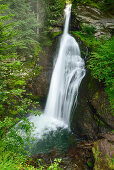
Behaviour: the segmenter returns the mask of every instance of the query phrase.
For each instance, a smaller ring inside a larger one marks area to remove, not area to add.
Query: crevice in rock
[[[111,130],[113,129],[112,126],[109,125],[103,118],[103,117],[98,114],[96,109],[94,107],[90,101],[87,102],[92,114],[93,114],[94,120],[96,116],[97,117],[99,121],[100,119],[105,125],[105,127]],[[98,132],[99,130],[99,123],[98,125]]]

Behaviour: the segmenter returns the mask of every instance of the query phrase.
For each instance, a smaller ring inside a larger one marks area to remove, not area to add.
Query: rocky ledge
[[[94,26],[96,30],[95,35],[97,37],[105,36],[110,37],[113,32],[114,28],[114,16],[110,14],[105,14],[99,10],[100,9],[94,7],[86,6],[80,5],[82,6],[78,6],[75,8],[73,8],[72,13],[74,20],[74,26],[72,27],[75,27],[75,23],[80,23],[80,25],[90,25]]]

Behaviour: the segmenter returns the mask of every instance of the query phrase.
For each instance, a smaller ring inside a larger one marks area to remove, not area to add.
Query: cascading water
[[[70,117],[71,111],[76,104],[77,102],[78,91],[81,81],[85,75],[84,60],[81,58],[79,49],[78,44],[74,38],[68,33],[71,10],[71,5],[67,5],[65,11],[65,25],[63,34],[61,38],[60,47],[58,55],[55,66],[53,72],[50,87],[47,101],[44,114],[38,117],[32,116],[29,117],[29,120],[35,124],[36,129],[33,133],[36,137],[40,138],[49,132],[57,130],[58,127],[65,128],[70,128]]]
[[[63,121],[64,122],[69,126],[70,126],[70,116],[73,105],[74,104],[75,105],[77,101],[78,89],[82,79],[84,77],[85,73],[84,65],[84,61],[80,56],[80,51],[78,45],[76,41],[72,36],[68,34],[69,23],[71,11],[71,5],[67,5],[65,11],[65,16],[66,18],[64,30],[61,40],[59,52],[55,67],[53,71],[53,73],[50,88],[48,97],[45,110],[45,114],[48,116],[52,116],[59,120]]]

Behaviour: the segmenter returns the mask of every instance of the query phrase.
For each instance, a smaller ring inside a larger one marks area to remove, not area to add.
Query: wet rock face
[[[56,57],[56,51],[58,51],[59,45],[59,36],[53,39],[52,40],[52,46],[47,46],[43,47],[42,53],[40,54],[39,59],[39,63],[38,63],[42,68],[40,72],[39,76],[32,78],[32,79],[28,84],[27,88],[30,93],[31,91],[35,99],[38,99],[40,103],[40,98],[42,103],[42,101],[44,102],[43,105],[43,110],[45,105],[45,104],[48,93],[50,83],[53,70],[54,62],[54,61]]]
[[[96,138],[99,133],[108,131],[109,130],[114,128],[114,118],[112,115],[112,111],[111,111],[109,102],[108,97],[102,84],[101,84],[96,80],[91,77],[91,73],[88,69],[86,75],[82,81],[79,91],[77,106],[74,113],[72,114],[71,121],[71,127],[74,132],[75,133],[82,137],[87,138]],[[96,30],[95,35],[98,38],[102,36],[105,36],[110,37],[113,32],[114,28],[114,16],[108,14],[104,14],[98,9],[94,7],[85,6],[81,5],[82,6],[73,6],[72,11],[72,21],[71,26],[72,30],[81,30],[81,26],[86,25],[94,26]]]
[[[92,137],[96,136],[97,128],[97,126],[93,116],[91,113],[91,109],[89,108],[88,101],[90,97],[89,98],[90,92],[89,90],[88,92],[88,84],[90,80],[90,76],[88,72],[87,71],[86,75],[82,81],[79,89],[77,105],[75,111],[72,116],[71,121],[71,127],[74,133],[78,134],[80,137],[85,138],[94,138]],[[92,93],[94,93],[92,88],[91,95],[91,98],[93,94]],[[93,89],[96,91],[96,88]]]
[[[111,107],[110,109],[110,104],[108,100],[108,97],[103,88],[99,89],[98,90],[94,95],[91,101],[91,103],[93,106],[97,114],[96,116],[100,119],[101,119],[101,121],[105,123],[105,125],[110,127],[110,128],[114,129],[114,118],[112,114]]]
[[[72,15],[74,19],[73,20],[73,21],[75,26],[71,26],[74,27],[76,27],[72,29],[75,29],[77,26],[77,28],[81,27],[79,25],[89,25],[94,26],[96,30],[95,35],[97,37],[105,36],[110,37],[113,32],[114,28],[114,16],[112,15],[107,14],[103,14],[100,10],[94,7],[93,9],[93,7],[85,6],[81,5],[83,6],[77,6],[77,7],[72,9]],[[77,25],[79,26],[76,25],[75,24],[79,24]]]
[[[106,93],[105,92],[103,85],[98,82],[98,81],[91,77],[89,70],[88,69],[86,75],[83,79],[79,89],[78,100],[76,108],[74,113],[72,114],[71,119],[71,129],[72,129],[74,133],[78,134],[80,137],[88,139],[93,139],[97,138],[98,134],[106,132],[114,128],[114,118],[111,111],[109,101]]]
[[[94,157],[95,158],[94,169],[103,170],[107,170],[105,169],[109,170],[114,169],[113,159],[114,153],[114,134],[107,134],[101,137],[105,138],[103,139],[102,139],[94,143],[93,150],[92,148]]]
[[[46,47],[42,50],[44,51],[40,56],[40,65],[42,68],[40,72],[40,75],[37,77],[33,78],[31,82],[29,82],[28,87],[29,91],[31,91],[35,98],[46,98],[46,95],[47,97],[50,82],[53,68],[53,61],[52,48],[48,47]]]

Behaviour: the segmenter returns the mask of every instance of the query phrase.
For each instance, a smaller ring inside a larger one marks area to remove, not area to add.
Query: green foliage
[[[113,67],[114,59],[113,60],[114,52],[114,48],[113,50],[114,42],[114,38],[110,38],[112,39],[104,40],[103,42],[101,41],[100,45],[96,50],[96,51],[91,53],[91,57],[89,63],[89,67],[91,70],[93,76],[101,81],[105,80],[106,90],[107,93],[109,97],[112,108],[114,104],[113,98],[114,94],[114,82],[113,73],[114,65]]]
[[[39,168],[37,169],[44,170],[44,169],[51,170],[60,170],[64,169],[59,167],[61,166],[59,166],[62,160],[61,159],[57,159],[55,158],[53,163],[52,161],[50,166],[49,164],[48,168],[46,165],[42,165],[42,160],[40,159],[38,160],[38,164]]]
[[[45,12],[46,19],[44,21],[44,27],[43,27],[41,32],[40,33],[40,43],[43,47],[46,46],[52,46],[53,40],[56,35],[57,34],[53,32],[54,27],[60,26],[63,21],[62,22],[63,18],[63,12],[65,7],[66,1],[67,0],[44,0]],[[57,36],[59,34],[58,32]]]
[[[37,169],[32,166],[27,165],[26,162],[26,158],[23,156],[18,154],[18,155],[9,151],[10,152],[5,152],[1,155],[0,156],[0,169],[4,170],[8,169],[6,170],[23,170],[21,169],[26,170],[33,170]]]
[[[88,166],[88,167],[93,168],[94,167],[94,163],[92,162],[87,162]]]
[[[28,106],[33,105],[32,99],[31,101],[29,95],[30,94],[26,94],[25,85],[26,87],[26,81],[29,77],[30,75],[32,78],[33,74],[34,76],[39,75],[39,74],[41,67],[37,66],[35,68],[36,63],[38,60],[38,56],[41,49],[38,42],[34,46],[34,59],[30,58],[26,63],[22,61],[20,60],[22,60],[20,56],[16,54],[17,49],[17,45],[15,45],[14,40],[14,39],[17,35],[14,28],[14,23],[11,23],[11,15],[7,15],[5,11],[8,9],[7,5],[0,4],[0,10],[2,14],[0,17],[0,33],[2,38],[0,40],[0,115],[3,120],[6,115],[8,116],[15,117],[15,115],[19,114],[23,115],[21,117],[27,112]],[[28,97],[26,99],[25,95],[26,96]],[[26,68],[28,67],[29,69]]]
[[[65,0],[52,0],[54,1],[50,0],[45,0],[46,6],[47,21],[46,22],[47,26],[50,26],[48,27],[53,26],[54,26],[58,24],[58,20],[60,19],[63,14],[63,12],[65,5]]]
[[[114,48],[113,50],[114,43],[114,39],[113,37],[109,39],[108,39],[104,37],[97,39],[94,36],[95,30],[93,26],[85,25],[87,26],[82,26],[82,30],[81,32],[77,31],[74,31],[73,34],[79,37],[90,50],[91,51],[89,55],[90,55],[90,59],[89,61],[88,68],[91,69],[91,73],[93,77],[97,79],[101,82],[101,81],[105,83],[105,89],[108,95],[112,109],[113,109],[114,105],[113,94],[114,96],[114,82],[113,73],[114,65],[113,67],[114,58],[113,60],[114,52]]]
[[[105,12],[109,12],[113,14],[114,16],[114,10],[113,12],[114,6],[114,1],[112,0],[104,0],[102,4],[101,5],[101,9]]]
[[[6,0],[0,2],[0,38],[1,36],[0,43],[0,169],[7,169],[11,170],[16,169],[35,169],[34,167],[26,165],[26,155],[28,155],[28,150],[27,152],[26,147],[31,147],[31,138],[32,124],[26,119],[22,117],[24,117],[26,113],[31,113],[31,108],[38,106],[38,102],[34,102],[30,99],[32,98],[32,94],[27,93],[26,88],[26,84],[28,80],[30,81],[35,76],[39,75],[41,68],[38,63],[39,59],[38,56],[42,50],[39,43],[37,41],[37,35],[35,32],[36,26],[37,28],[36,20],[34,15],[30,9],[30,5],[28,1],[22,0],[21,1],[17,0],[7,1],[9,4],[9,8],[5,4]],[[51,166],[50,169],[57,168],[59,161],[55,161]],[[35,110],[34,113],[36,116],[39,112]],[[23,118],[22,122],[18,123],[22,118]]]
[[[30,135],[32,128],[30,123],[25,119],[24,120],[23,125],[19,124],[21,129],[26,134],[24,138],[22,135],[18,133],[17,132],[17,128],[13,126],[20,120],[19,117],[22,119],[25,114],[29,111],[31,106],[33,107],[36,106],[36,103],[33,103],[29,96],[31,94],[27,94],[25,86],[26,86],[26,79],[27,81],[29,75],[26,71],[26,67],[24,67],[24,63],[21,61],[20,57],[16,52],[17,48],[17,44],[14,43],[14,39],[17,34],[14,28],[14,24],[11,21],[11,16],[13,15],[6,14],[6,9],[8,9],[8,6],[1,3],[0,6],[0,11],[2,15],[0,17],[0,32],[1,36],[0,43],[0,156],[1,154],[0,161],[0,167],[2,167],[2,169],[9,169],[21,169],[21,162],[20,164],[21,160],[17,160],[17,158],[23,157],[26,153],[25,147],[25,143],[30,146]],[[34,56],[37,57],[36,53],[39,51],[39,43],[36,48],[36,45],[35,47]],[[6,161],[5,163],[3,162]]]
[[[114,154],[111,159],[108,154],[107,156],[106,154],[106,158],[110,169],[114,169]]]
[[[73,31],[73,34],[81,39],[87,47],[94,49],[97,48],[97,47],[99,43],[100,42],[96,39],[95,38],[94,36],[95,30],[94,26],[86,25],[80,27],[82,27],[82,29],[79,33],[79,31]]]
[[[93,36],[93,35],[95,32],[95,27],[93,26],[88,25],[84,25],[82,28],[82,33],[85,33],[86,35]]]
[[[34,52],[34,45],[37,44],[37,36],[36,30],[38,26],[37,20],[35,15],[31,10],[30,3],[28,1],[22,0],[3,0],[3,3],[9,3],[9,8],[6,12],[10,14],[10,13],[13,14],[12,21],[17,23],[14,25],[14,29],[19,32],[18,33],[13,39],[14,43],[18,44],[18,49],[17,47],[18,54],[20,54],[27,57],[28,55],[32,55]]]
[[[5,169],[10,170],[17,169],[21,169],[23,166],[21,161],[23,161],[22,157],[21,156],[17,156],[14,152],[12,155],[12,152],[5,152],[1,155],[0,156],[0,169],[5,170]]]
[[[13,48],[13,45],[9,44],[9,39],[11,42],[11,40],[13,36],[12,32],[12,28],[11,25],[5,23],[6,20],[10,19],[10,16],[6,15],[0,17],[0,31],[2,39],[0,41],[0,53],[1,51],[0,58],[0,104],[0,109],[1,115],[3,115],[5,111],[5,104],[9,102],[10,105],[9,99],[8,101],[8,96],[11,97],[13,92],[10,93],[10,90],[12,90],[11,85],[12,84],[14,84],[14,81],[12,82],[12,78],[14,75],[12,68],[15,67],[15,70],[19,65],[20,67],[20,63],[16,61],[15,60],[16,56],[17,57],[15,53],[10,52],[10,49]],[[4,5],[0,5],[1,13],[3,13],[3,10],[7,8],[8,7]],[[11,81],[9,81],[10,79]]]
[[[18,55],[18,65],[20,61],[20,68],[16,68],[19,70],[18,73],[20,72],[20,78],[26,77],[38,76],[41,69],[42,68],[38,66],[39,56],[39,54],[42,50],[39,43],[38,42],[38,37],[37,30],[39,27],[36,16],[35,15],[31,9],[31,7],[30,2],[29,2],[25,0],[11,0],[13,1],[7,0],[1,0],[2,7],[6,2],[9,4],[9,8],[5,8],[4,11],[3,17],[7,16],[6,23],[7,25],[6,30],[9,25],[10,30],[11,29],[8,36],[10,43],[10,46],[9,43],[2,43],[2,47],[0,50],[1,53],[1,49],[4,53],[9,47],[10,52],[15,51]],[[15,55],[16,61],[17,59],[17,55]],[[2,32],[5,34],[5,30]],[[4,36],[4,35],[2,36],[3,38]],[[11,44],[12,41],[13,44]],[[16,65],[15,62],[14,65]],[[20,11],[21,8],[21,13]],[[8,30],[7,33],[8,35]],[[12,24],[12,28],[11,26]],[[11,37],[12,35],[12,39]],[[24,71],[24,75],[23,73]]]
[[[99,159],[99,155],[102,153],[99,151],[99,145],[98,147],[96,143],[96,147],[93,147],[92,150],[95,160],[98,160]]]
[[[26,145],[27,147],[27,144],[30,148],[30,142],[32,137],[31,136],[31,132],[33,128],[32,124],[26,119],[24,119],[24,120],[20,122],[15,126],[12,127],[8,133],[4,135],[5,136],[1,138],[0,145],[0,152],[2,153],[6,151],[12,151],[10,152],[18,154],[23,155],[28,154],[28,152],[25,148]],[[6,128],[7,126],[7,125],[3,123],[5,122],[0,122],[2,126]],[[8,117],[7,119],[9,120]]]
[[[61,164],[61,159],[55,159],[53,164],[52,162],[51,165],[46,169],[49,170],[61,170],[63,169],[59,167],[60,162]]]
[[[30,122],[26,119],[25,119],[17,124],[16,126],[13,126],[7,134],[5,133],[4,133],[3,129],[5,129],[11,127],[14,123],[13,119],[6,117],[3,122],[1,120],[0,123],[0,130],[2,129],[2,133],[6,134],[0,139],[0,167],[3,167],[1,169],[7,169],[11,170],[16,169],[20,169],[24,168],[25,169],[29,167],[26,164],[26,155],[30,154],[29,153],[26,149],[26,146],[29,146],[30,148],[31,135],[32,127],[33,127]],[[19,119],[16,120],[19,121]]]

